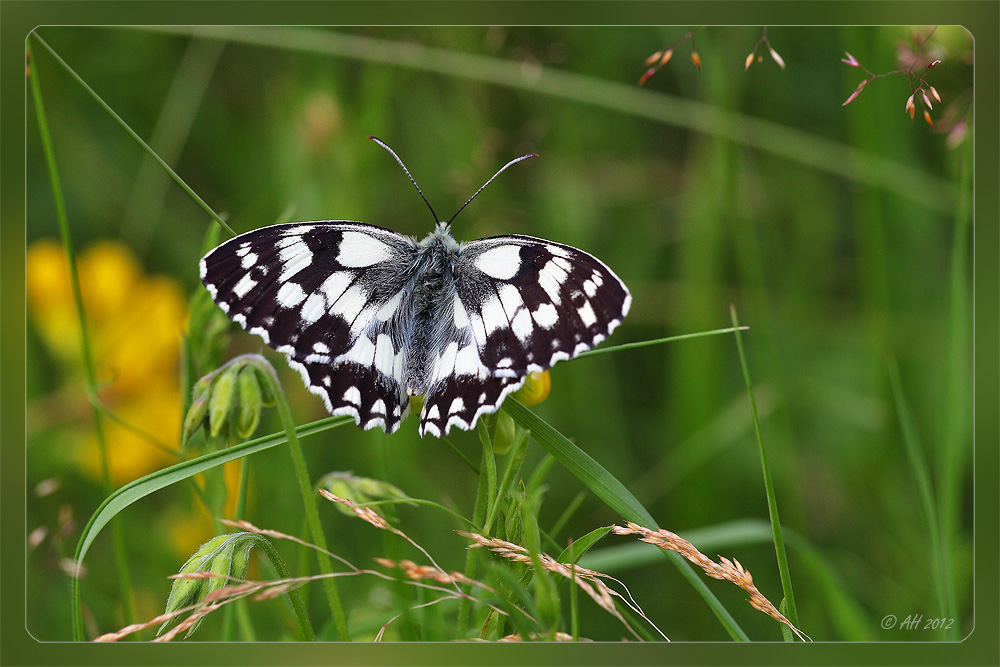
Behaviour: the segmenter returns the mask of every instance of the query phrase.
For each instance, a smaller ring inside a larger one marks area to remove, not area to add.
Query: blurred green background
[[[645,58],[682,38],[688,28],[465,28],[133,29],[44,27],[38,32],[238,233],[281,220],[357,219],[420,237],[432,230],[432,218],[395,162],[365,136],[377,135],[397,151],[441,217],[449,216],[506,160],[530,151],[541,155],[497,179],[454,223],[460,241],[506,232],[540,236],[589,250],[615,269],[634,293],[633,311],[607,345],[728,327],[730,303],[750,328],[744,338],[789,554],[802,630],[817,640],[926,640],[964,637],[972,627],[971,381],[971,37],[961,28],[937,28],[920,55],[943,61],[925,77],[944,100],[931,111],[937,132],[903,112],[911,90],[905,73],[877,79],[846,107],[841,105],[866,74],[841,62],[846,50],[874,73],[894,71],[928,32],[904,28],[771,28],[766,35],[787,66],[782,71],[768,55],[743,71],[762,28],[704,28],[694,34],[702,71],[691,63],[689,41],[640,89]],[[781,598],[758,452],[734,339],[729,334],[560,363],[552,372],[552,394],[536,411],[619,478],[660,523],[708,553],[737,557],[775,605]],[[116,413],[175,448],[180,428],[179,349],[187,299],[198,286],[197,265],[209,218],[42,48],[32,44],[32,66],[41,83],[93,334],[103,398]],[[69,639],[69,582],[65,569],[84,524],[103,498],[72,307],[59,251],[55,207],[31,103],[27,126],[27,352],[28,628],[39,639]],[[478,481],[458,456],[436,438],[418,439],[413,418],[393,437],[346,426],[303,441],[311,472],[353,471],[470,514]],[[138,619],[162,612],[171,575],[212,532],[211,521],[186,485],[149,496],[121,514]],[[610,536],[584,562],[626,582],[649,617],[673,640],[720,640],[728,637],[702,600],[655,549]],[[306,537],[291,461],[280,446],[251,458],[248,518],[256,525]],[[125,624],[107,533],[88,554],[83,590],[88,633],[109,632]],[[462,569],[466,543],[443,516],[425,508],[402,508],[400,526],[448,569]],[[115,487],[174,461],[142,437],[108,423],[108,444]],[[363,566],[387,550],[381,534],[326,507],[321,508],[331,550]],[[341,584],[346,608],[362,638],[394,615],[385,586],[359,577]],[[779,640],[777,624],[748,606],[737,587],[709,580],[709,586],[753,639]],[[583,488],[557,465],[548,478],[540,524],[550,527]],[[619,518],[588,494],[555,539],[562,544]],[[320,403],[270,350],[300,424],[325,416]],[[880,629],[886,614],[955,618],[953,633]],[[581,635],[617,641],[623,629],[600,609],[582,603]],[[251,607],[261,638],[289,638],[280,601]],[[928,480],[943,550],[939,550],[917,490]],[[262,350],[261,340],[239,332],[227,354]],[[475,434],[453,433],[452,441],[475,461],[480,447]],[[279,429],[276,417],[266,412],[261,433]],[[314,583],[310,601],[322,616],[321,591]],[[297,550],[278,544],[288,563],[298,563]]]

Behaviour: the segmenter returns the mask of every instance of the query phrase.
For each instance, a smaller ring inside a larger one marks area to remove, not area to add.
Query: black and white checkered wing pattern
[[[206,255],[200,262],[201,279],[217,304],[236,322],[288,357],[290,365],[300,372],[310,391],[320,396],[332,415],[350,415],[365,429],[381,426],[388,434],[397,430],[409,406],[404,378],[407,352],[407,328],[401,325],[403,289],[409,277],[405,269],[412,266],[417,247],[412,239],[388,230],[358,222],[334,221],[282,224],[258,229],[231,239]]]
[[[631,295],[622,281],[601,261],[579,249],[528,236],[513,235],[486,238],[463,245],[455,271],[455,293],[443,304],[438,320],[437,350],[431,354],[429,384],[421,416],[420,434],[445,435],[453,425],[470,430],[481,415],[497,411],[504,398],[523,384],[526,374],[547,369],[562,359],[569,359],[599,344],[623,321],[631,304]]]

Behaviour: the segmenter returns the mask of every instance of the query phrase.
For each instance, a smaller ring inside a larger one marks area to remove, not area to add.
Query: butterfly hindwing
[[[407,331],[401,294],[410,277],[404,268],[412,265],[417,246],[412,239],[381,228],[357,222],[335,221],[274,225],[239,235],[216,248],[201,260],[201,279],[216,302],[233,320],[288,357],[290,365],[299,371],[311,392],[319,395],[332,415],[349,414],[365,429],[380,425],[387,433],[397,430],[409,404],[404,378],[407,350]]]
[[[480,415],[495,412],[508,394],[521,386],[527,373],[545,370],[560,360],[572,358],[602,342],[621,322],[629,310],[632,297],[622,281],[600,260],[576,248],[528,236],[513,235],[486,238],[463,245],[455,271],[454,293],[441,306],[437,320],[438,349],[433,353],[427,392],[421,416],[420,433],[446,434],[452,425],[470,429]]]

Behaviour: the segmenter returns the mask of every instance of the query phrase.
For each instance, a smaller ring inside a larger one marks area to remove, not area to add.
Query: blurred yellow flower
[[[540,372],[535,372],[529,373],[523,386],[512,395],[527,408],[538,404],[544,401],[550,393],[551,387],[551,378],[548,370]]]
[[[174,449],[179,443],[181,402],[178,371],[180,335],[185,323],[186,301],[180,286],[170,277],[145,275],[131,251],[119,242],[109,240],[96,242],[78,255],[78,274],[101,400],[115,415]],[[64,382],[79,385],[83,377],[81,341],[67,260],[59,243],[44,239],[29,246],[26,257],[26,301],[31,320],[45,344],[65,372]],[[108,420],[105,434],[113,484],[120,485],[175,461],[171,456],[134,431]],[[101,474],[97,443],[89,436],[67,440],[80,440],[79,462],[97,478]],[[79,414],[79,406],[65,405],[65,415],[45,415],[54,419]],[[67,394],[85,400],[82,389]],[[89,424],[82,431],[90,433]]]

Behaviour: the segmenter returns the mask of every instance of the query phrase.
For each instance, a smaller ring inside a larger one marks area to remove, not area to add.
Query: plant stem
[[[476,526],[482,526],[487,513],[487,505],[489,501],[488,482],[485,472],[487,465],[487,456],[492,457],[492,450],[489,451],[484,447],[477,492],[476,500],[473,512],[472,523]],[[463,597],[460,604],[457,622],[457,638],[464,638],[467,631],[470,613],[470,605],[468,597]],[[474,578],[475,572],[475,560],[477,556],[474,549],[467,549],[464,575],[470,579]],[[470,587],[463,584],[463,592],[469,593]]]
[[[308,641],[315,641],[316,638],[301,597],[297,589],[292,588],[287,591],[303,638]],[[258,544],[263,548],[278,574],[279,579],[289,579],[290,575],[287,568],[274,547],[267,539],[262,539]]]
[[[267,365],[267,375],[283,427],[287,435],[289,448],[303,500],[306,519],[310,529],[313,543],[318,547],[317,555],[321,572],[326,575],[334,574],[331,559],[326,553],[328,549],[320,521],[316,499],[306,465],[305,458],[295,432],[295,427],[290,408],[279,381],[272,368]],[[339,641],[351,641],[345,615],[343,611],[334,577],[328,575],[322,579]]]
[[[95,370],[88,333],[86,318],[69,224],[40,88],[37,63],[32,63],[29,79],[36,111],[39,133],[49,174],[61,239],[67,259],[75,308],[80,329],[80,342],[85,374],[85,390],[91,406],[102,474],[102,486],[106,496],[113,491],[101,410],[97,407],[100,403],[97,395]],[[115,564],[123,603],[125,623],[130,624],[135,622],[135,611],[132,599],[132,589],[125,550],[123,529],[118,519],[111,523]],[[84,639],[82,621],[74,605],[73,634],[75,640],[80,641]],[[79,587],[79,578],[74,576],[71,584],[75,588]]]

